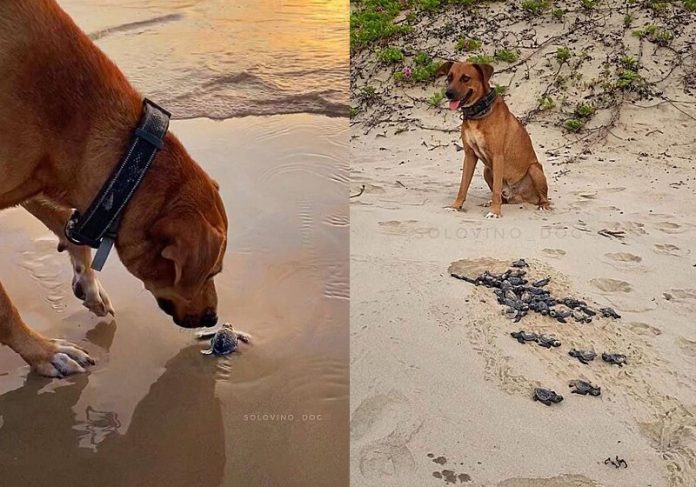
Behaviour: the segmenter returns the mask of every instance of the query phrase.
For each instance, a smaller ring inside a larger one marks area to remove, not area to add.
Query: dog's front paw
[[[502,216],[500,212],[490,211],[485,215],[486,220],[487,219],[498,219]]]
[[[85,372],[85,367],[96,364],[95,362],[84,349],[64,340],[49,340],[48,342],[50,351],[42,358],[30,361],[32,369],[43,376],[60,378],[77,373]]]
[[[551,206],[549,202],[543,202],[538,205],[538,210],[543,211],[551,211]]]
[[[93,272],[80,272],[76,269],[74,274],[72,287],[74,293],[77,298],[83,301],[82,305],[99,317],[103,317],[108,314],[115,315],[115,311],[111,303],[110,298]]]

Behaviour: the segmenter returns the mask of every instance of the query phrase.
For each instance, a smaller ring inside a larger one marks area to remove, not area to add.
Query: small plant
[[[634,57],[626,55],[621,58],[620,63],[622,67],[628,70],[635,71],[637,71],[639,66],[638,62]]]
[[[648,7],[654,11],[657,12],[661,12],[665,11],[668,7],[669,4],[667,2],[659,0],[650,0],[648,3]]]
[[[588,118],[592,116],[594,114],[595,110],[594,106],[586,104],[581,104],[576,107],[575,113],[576,115],[577,116],[581,118]]]
[[[356,107],[350,107],[349,115],[351,119],[355,118],[360,112],[360,109]]]
[[[485,54],[480,54],[482,55],[477,55],[471,56],[467,58],[467,62],[477,64],[491,64],[494,62],[494,58],[492,56]]]
[[[566,47],[560,47],[562,48],[558,48],[555,55],[557,60],[560,64],[564,64],[565,63],[570,59],[571,55],[572,55],[570,49]]]
[[[401,82],[405,81],[406,77],[403,71],[396,71],[393,76],[395,81],[400,82]]]
[[[658,29],[653,38],[653,42],[661,46],[667,46],[673,38],[673,34],[669,31],[664,29]]]
[[[581,0],[581,3],[584,8],[589,10],[594,8],[597,5],[598,1],[599,0]]]
[[[539,108],[542,110],[549,110],[555,108],[556,104],[552,98],[548,96],[545,96],[539,99]]]
[[[494,56],[496,60],[511,63],[516,62],[519,57],[518,53],[512,50],[506,49],[502,49],[495,52]]]
[[[455,45],[455,50],[473,51],[479,49],[482,45],[481,41],[477,39],[461,37],[458,40]]]
[[[418,66],[413,70],[412,79],[418,82],[426,82],[432,80],[440,64],[436,62],[430,62],[429,64],[422,66]]]
[[[366,85],[361,88],[361,90],[364,96],[369,99],[374,97],[376,94],[376,90],[374,86],[370,85]]]
[[[555,19],[559,20],[563,19],[566,13],[565,9],[557,8],[552,11],[552,15]]]
[[[411,27],[404,25],[398,25],[394,23],[394,19],[403,9],[402,3],[398,0],[375,0],[377,1],[360,2],[359,7],[353,10],[350,15],[350,40],[351,48],[359,48],[379,40],[386,39],[410,31]]]
[[[430,63],[431,62],[431,58],[430,57],[427,53],[423,52],[419,52],[414,58],[414,61],[417,66],[424,66]]]
[[[624,69],[619,72],[619,77],[616,83],[616,87],[623,89],[627,88],[631,86],[640,79],[640,77],[637,72],[629,69]]]
[[[687,10],[696,11],[696,0],[684,0],[684,5]]]
[[[438,107],[443,100],[444,98],[444,90],[439,90],[441,91],[437,91],[430,97],[429,102],[429,104],[433,107]]]
[[[548,0],[524,0],[522,3],[522,8],[528,12],[535,15],[541,13],[549,8],[549,4]]]
[[[494,88],[497,94],[500,95],[504,95],[507,91],[507,86],[496,84],[495,84]]]
[[[623,23],[625,28],[629,28],[632,24],[635,19],[635,16],[631,13],[629,13],[624,16]]]
[[[379,60],[385,63],[392,64],[402,61],[404,57],[403,53],[400,48],[394,47],[385,47],[378,55]]]
[[[417,4],[420,9],[424,11],[431,12],[435,12],[440,6],[440,0],[418,0]]]
[[[564,122],[564,126],[568,131],[573,132],[577,132],[584,126],[585,122],[586,121],[575,119],[569,119]]]

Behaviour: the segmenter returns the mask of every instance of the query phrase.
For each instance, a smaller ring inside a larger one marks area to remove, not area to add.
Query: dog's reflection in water
[[[93,486],[168,486],[190,485],[221,486],[225,461],[224,431],[219,401],[214,397],[216,361],[201,360],[199,344],[182,350],[166,364],[164,373],[152,386],[149,392],[136,408],[126,435],[118,434],[118,416],[113,412],[86,409],[87,423],[76,424],[73,408],[89,380],[89,375],[77,375],[65,380],[67,385],[57,388],[54,393],[37,394],[48,382],[44,379],[30,374],[24,386],[0,397],[0,485],[28,487],[50,485]],[[107,340],[93,340],[108,349],[113,336]]]

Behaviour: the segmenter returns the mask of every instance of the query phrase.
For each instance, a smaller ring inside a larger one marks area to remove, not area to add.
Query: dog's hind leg
[[[0,283],[0,343],[8,346],[16,352],[37,372],[42,375],[52,377],[60,377],[84,371],[84,367],[94,364],[94,360],[88,355],[86,351],[68,342],[61,340],[49,340],[27,326],[22,319]]]
[[[548,199],[548,188],[546,179],[541,164],[536,163],[529,166],[528,174],[532,181],[538,197],[538,201],[536,203],[540,209],[549,210],[550,206]]]
[[[107,294],[98,280],[94,271],[90,268],[91,258],[91,251],[89,247],[75,245],[67,240],[64,233],[64,227],[71,214],[71,210],[57,206],[41,198],[37,197],[22,203],[23,207],[44,223],[47,227],[59,237],[58,251],[68,250],[73,268],[72,290],[76,297],[82,301],[84,306],[98,316],[114,315],[114,310]]]

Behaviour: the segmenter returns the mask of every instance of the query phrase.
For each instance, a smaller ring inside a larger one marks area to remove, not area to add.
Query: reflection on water
[[[305,112],[347,117],[348,110],[348,0],[209,0],[187,1],[157,0],[59,0],[60,4],[73,16],[76,21],[119,66],[141,91],[170,109],[176,118],[206,117],[217,118],[254,114],[300,113]]]
[[[348,290],[347,125],[344,120],[304,114],[213,121],[204,119],[173,121],[172,128],[193,155],[220,184],[230,220],[229,246],[223,274],[216,279],[220,298],[219,315],[255,337],[252,345],[222,359],[200,355],[206,343],[197,343],[190,331],[177,328],[156,306],[153,299],[116,259],[109,260],[101,278],[117,309],[117,321],[103,321],[84,311],[70,293],[70,267],[65,256],[55,252],[55,241],[40,224],[19,209],[0,212],[0,278],[27,322],[47,336],[60,336],[85,346],[99,363],[89,374],[53,382],[33,375],[9,349],[0,349],[0,485],[201,486],[347,486],[348,470]]]

